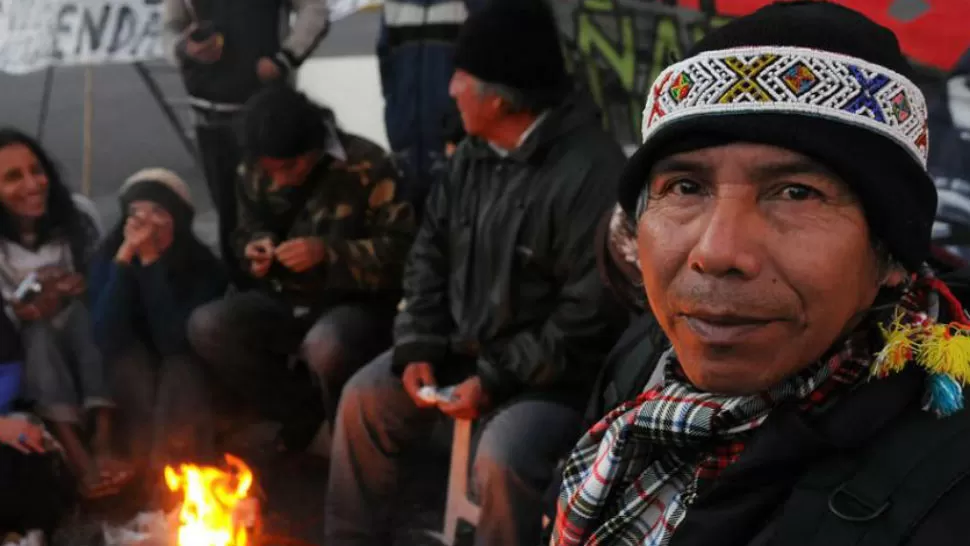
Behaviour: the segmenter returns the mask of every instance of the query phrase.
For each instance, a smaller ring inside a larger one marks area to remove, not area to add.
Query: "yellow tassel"
[[[880,329],[885,341],[882,350],[877,354],[872,371],[872,375],[882,376],[901,371],[907,363],[911,360],[918,349],[914,340],[917,333],[918,326],[903,324],[903,313],[899,311],[888,329],[880,324]]]
[[[958,382],[965,384],[970,384],[970,332],[963,328],[953,325],[936,324],[926,327],[918,348],[917,357],[918,363],[931,372],[948,375]]]

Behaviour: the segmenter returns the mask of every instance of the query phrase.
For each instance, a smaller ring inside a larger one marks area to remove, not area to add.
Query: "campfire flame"
[[[232,471],[228,472],[216,467],[202,467],[191,464],[181,464],[178,471],[167,465],[164,472],[166,483],[172,492],[183,491],[183,500],[179,515],[178,546],[248,546],[251,540],[247,526],[240,523],[240,510],[243,506],[253,482],[253,476],[249,467],[239,458],[226,454],[225,459]]]

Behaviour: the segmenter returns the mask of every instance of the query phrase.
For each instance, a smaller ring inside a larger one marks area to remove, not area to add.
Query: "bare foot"
[[[134,476],[134,472],[132,466],[128,463],[114,457],[108,453],[101,452],[95,455],[95,465],[97,469],[101,480],[113,487],[119,488],[129,482]]]
[[[115,495],[120,492],[120,487],[114,486],[107,480],[103,478],[96,469],[84,476],[79,485],[79,493],[81,497],[87,500],[92,500],[99,499]]]

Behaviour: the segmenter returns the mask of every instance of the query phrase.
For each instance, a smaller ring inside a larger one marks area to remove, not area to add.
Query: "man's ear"
[[[880,285],[884,287],[892,288],[900,286],[906,279],[908,274],[902,267],[896,264],[889,265]]]

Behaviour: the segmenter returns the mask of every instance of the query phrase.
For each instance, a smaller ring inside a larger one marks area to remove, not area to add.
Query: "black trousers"
[[[220,252],[234,284],[238,285],[249,283],[249,277],[240,267],[240,262],[234,254],[232,240],[237,220],[236,194],[237,172],[241,159],[241,152],[236,131],[237,115],[197,112],[200,121],[196,126],[196,134],[204,175],[212,203],[218,215],[218,235]]]
[[[295,318],[290,307],[268,295],[257,291],[249,291],[207,304],[194,311],[188,325],[188,335],[196,352],[208,365],[214,379],[251,408],[256,408],[259,414],[284,424],[283,439],[294,448],[309,443],[322,422],[334,415],[343,385],[358,369],[390,346],[394,307],[373,304],[356,304],[331,307],[318,315]],[[291,366],[297,356],[306,366]]]

